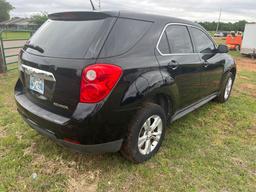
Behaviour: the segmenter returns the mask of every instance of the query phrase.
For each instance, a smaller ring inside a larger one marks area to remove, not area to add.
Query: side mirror
[[[219,45],[217,49],[218,53],[228,53],[229,51],[228,47],[225,45]]]

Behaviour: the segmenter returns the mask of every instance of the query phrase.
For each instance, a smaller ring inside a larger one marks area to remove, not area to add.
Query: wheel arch
[[[122,101],[123,104],[129,104],[137,102],[139,106],[143,106],[145,103],[149,103],[149,102],[157,104],[161,106],[162,106],[166,113],[167,117],[170,117],[173,113],[178,105],[179,100],[178,94],[179,96],[178,89],[178,88],[173,78],[171,78],[169,74],[165,74],[161,73],[159,70],[147,72],[141,75],[130,85],[128,89],[125,93],[123,98]]]
[[[157,93],[159,94],[156,94],[151,97],[147,98],[144,102],[145,103],[150,103],[148,102],[152,103],[157,104],[163,108],[165,112],[167,119],[168,120],[170,120],[173,114],[174,109],[173,100],[172,98],[162,93]]]
[[[237,69],[234,67],[232,68],[228,71],[232,73],[234,78],[235,78],[237,73]]]
[[[228,73],[232,73],[233,77],[233,80],[235,80],[237,72],[237,70],[235,66],[234,66],[227,68],[224,72],[221,82],[222,84],[223,82],[228,74]]]

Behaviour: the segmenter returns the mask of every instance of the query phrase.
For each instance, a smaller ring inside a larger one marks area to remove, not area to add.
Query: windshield
[[[99,20],[77,21],[66,21],[48,20],[33,36],[28,43],[41,48],[45,51],[42,53],[38,52],[38,51],[28,47],[27,51],[34,54],[39,55],[51,57],[66,58],[84,58],[87,51],[91,45],[94,41],[97,36],[98,38],[102,30],[100,30],[104,23],[105,19]]]

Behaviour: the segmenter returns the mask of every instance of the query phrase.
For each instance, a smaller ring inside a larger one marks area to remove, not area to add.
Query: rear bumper
[[[16,102],[18,106],[18,110],[22,110],[25,114],[25,111],[29,111],[28,112],[33,114],[37,114],[37,117],[46,121],[63,126],[69,123],[70,121],[70,119],[56,114],[43,109],[33,103],[29,100],[27,98],[24,94],[16,94],[15,96]]]
[[[54,141],[58,144],[67,148],[73,151],[81,153],[96,153],[111,152],[115,152],[119,151],[123,142],[123,139],[115,138],[117,139],[112,139],[107,137],[103,140],[98,140],[95,136],[94,131],[94,127],[86,126],[83,121],[81,124],[73,122],[72,119],[61,116],[46,110],[38,106],[33,103],[24,95],[16,92],[15,97],[16,102],[18,111],[25,121],[35,130],[42,135],[47,137]],[[82,144],[77,144],[70,142],[66,141],[65,138],[72,140],[77,141]],[[89,130],[84,133],[83,130]]]
[[[40,134],[52,140],[61,146],[62,146],[71,150],[72,151],[82,153],[98,153],[111,152],[115,152],[119,151],[123,142],[123,139],[118,140],[116,141],[100,144],[90,145],[86,145],[74,144],[66,141],[62,139],[58,139],[52,131],[45,129],[41,128],[35,123],[28,119],[23,116],[24,120],[35,130]]]
[[[66,141],[62,139],[58,139],[52,131],[45,129],[41,128],[33,122],[30,120],[24,117],[23,117],[26,122],[35,130],[40,134],[52,140],[61,146],[65,147],[75,152],[84,153],[95,153],[112,152],[116,152],[120,150],[123,140],[119,140],[111,142],[100,144],[90,145],[86,145],[74,144]]]

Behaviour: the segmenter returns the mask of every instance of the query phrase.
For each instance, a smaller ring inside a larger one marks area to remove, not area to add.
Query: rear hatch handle
[[[22,64],[21,66],[21,70],[25,72],[26,74],[31,75],[36,75],[41,78],[46,80],[56,82],[56,80],[54,76],[51,72],[45,71],[35,68]]]

